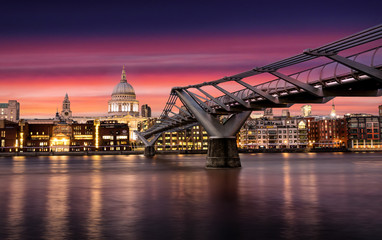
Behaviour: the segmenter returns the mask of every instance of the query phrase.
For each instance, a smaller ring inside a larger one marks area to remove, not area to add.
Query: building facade
[[[19,136],[19,132],[18,131],[19,127],[17,123],[4,119],[0,119],[0,152],[7,152],[11,151],[16,148],[19,144],[18,140]]]
[[[381,149],[382,147],[381,137],[382,125],[382,117],[378,116],[375,116],[367,114],[350,114],[345,116],[348,126],[348,132],[349,136],[348,143],[348,148],[357,150],[358,149],[362,150],[363,149]]]
[[[150,107],[146,104],[145,104],[141,106],[141,116],[144,117],[150,118],[151,116],[151,107]]]
[[[70,108],[70,103],[69,98],[67,92],[63,101],[61,115],[60,115],[62,119],[66,121],[67,120],[71,119],[72,117],[72,112]]]
[[[114,121],[89,121],[86,123],[72,123],[48,121],[32,121],[30,122],[22,120],[17,124],[6,120],[0,120],[0,151],[12,152],[16,151],[29,152],[65,152],[88,151],[118,151],[131,150],[128,125]]]
[[[202,126],[198,125],[185,130],[176,132],[164,132],[158,139],[155,146],[156,150],[161,151],[178,151],[182,150],[185,151],[190,150],[188,151],[197,150],[208,150],[208,141],[209,137],[208,137],[207,133]]]
[[[108,101],[108,114],[111,116],[125,116],[123,115],[139,116],[139,102],[136,98],[135,92],[132,86],[127,82],[125,69],[123,68],[120,82],[114,87],[111,97],[111,100]]]
[[[348,139],[348,126],[347,122],[345,118],[318,117],[306,118],[308,126],[308,131],[309,147],[314,148],[346,148]]]
[[[256,119],[249,118],[240,130],[238,138],[238,146],[242,149],[263,149],[296,148],[306,148],[308,143],[307,132],[307,127],[306,120],[302,118],[290,117],[272,117],[272,119],[264,117]]]
[[[0,103],[0,120],[4,119],[10,121],[16,122],[19,120],[20,112],[20,104],[18,101],[14,100],[9,100],[8,103]]]

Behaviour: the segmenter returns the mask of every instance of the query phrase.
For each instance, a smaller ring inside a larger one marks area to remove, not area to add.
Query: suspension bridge
[[[155,156],[155,144],[162,132],[170,132],[182,130],[199,124],[203,126],[209,136],[206,168],[232,168],[241,167],[241,164],[236,143],[236,135],[249,116],[252,111],[258,111],[267,108],[286,108],[299,103],[325,103],[338,96],[354,97],[373,96],[382,96],[382,47],[379,41],[382,37],[382,24],[381,24],[333,42],[314,49],[305,49],[299,54],[264,66],[256,67],[250,70],[216,80],[182,87],[173,87],[171,91],[167,102],[156,124],[143,132],[136,132],[137,136],[145,145],[145,156]],[[324,58],[325,63],[290,74],[283,73],[283,70],[296,65],[300,66]],[[276,79],[259,84],[253,84],[249,82],[250,78],[261,74],[271,74]],[[339,53],[362,49],[348,56],[343,56]],[[229,87],[234,85],[241,90],[230,91]],[[370,43],[378,45],[369,48]]]

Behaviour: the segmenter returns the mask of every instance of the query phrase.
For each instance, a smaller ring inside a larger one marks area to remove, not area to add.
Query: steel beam
[[[200,88],[197,88],[197,89],[208,97],[217,104],[221,107],[227,111],[229,111],[229,107],[228,107],[222,102],[217,99],[205,91]]]
[[[319,97],[323,97],[322,89],[317,89],[310,85],[297,80],[289,76],[288,76],[276,71],[269,71],[269,73],[281,79],[302,89],[311,94]]]
[[[169,111],[169,112],[178,117],[184,120],[187,120],[185,117],[179,114],[175,113],[171,111]]]
[[[141,133],[137,131],[134,131],[137,135],[139,139],[143,142],[145,146],[153,146],[158,139],[160,137],[161,133],[155,134],[153,138],[151,140],[147,139],[141,135]]]
[[[378,80],[376,81],[382,82],[382,71],[355,61],[349,59],[338,55],[334,52],[321,52],[313,51],[309,49],[305,49],[307,50],[304,50],[304,53],[308,55],[319,56],[323,56],[342,64],[354,70],[358,71]]]
[[[268,100],[274,103],[278,104],[279,102],[278,98],[271,95],[245,82],[241,80],[236,80],[236,82],[249,89],[255,93]]]
[[[189,91],[185,90],[193,99],[205,108],[211,112],[213,112],[212,108],[202,101],[196,96],[197,95]]]
[[[369,76],[376,79],[378,82],[382,82],[382,71],[376,69],[372,67],[370,67],[361,63],[353,61],[344,57],[337,55],[333,55],[329,56],[326,56],[326,57],[342,64],[352,69],[356,70]]]
[[[228,96],[236,101],[240,104],[247,108],[250,108],[250,105],[246,102],[233,94],[224,89],[217,85],[211,85]]]
[[[178,107],[178,106],[174,104],[175,107],[179,110],[187,115],[187,116],[192,117],[192,115],[187,111],[186,111],[180,107]]]

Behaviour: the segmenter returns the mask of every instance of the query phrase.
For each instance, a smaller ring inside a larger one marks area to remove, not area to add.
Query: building
[[[72,112],[70,108],[70,103],[69,98],[67,92],[63,101],[61,115],[60,115],[62,119],[66,121],[67,120],[71,119],[72,117]]]
[[[378,109],[379,111],[379,116],[382,117],[382,105],[379,105]]]
[[[374,116],[369,114],[350,114],[345,116],[348,126],[348,132],[349,136],[348,143],[348,148],[353,149],[377,149],[375,148],[381,149],[382,147],[381,139],[382,123],[382,117],[378,116]]]
[[[334,100],[332,103],[332,107],[330,115],[331,118],[336,118],[337,114],[336,116],[335,104],[334,106]]]
[[[312,107],[311,105],[305,105],[301,107],[301,115],[304,117],[309,117],[311,115],[311,111]]]
[[[111,95],[111,100],[108,101],[108,115],[90,116],[73,116],[71,119],[75,122],[81,123],[85,123],[89,121],[93,121],[98,120],[102,122],[105,121],[116,121],[123,124],[128,124],[129,130],[129,140],[134,142],[138,139],[134,131],[138,130],[139,124],[140,122],[144,121],[149,117],[145,115],[151,115],[151,108],[147,105],[142,105],[142,110],[143,116],[139,116],[139,102],[136,98],[135,92],[132,86],[127,82],[126,77],[126,72],[123,66],[120,82],[115,86]]]
[[[0,152],[5,152],[14,151],[15,148],[19,146],[18,137],[18,124],[14,122],[4,119],[0,119]]]
[[[130,115],[135,117],[139,116],[139,102],[136,98],[135,92],[132,86],[127,82],[125,69],[123,68],[120,82],[114,87],[111,97],[111,100],[108,101],[108,112],[109,116],[119,116]]]
[[[116,121],[109,120],[111,121],[100,121],[98,128],[99,128],[98,132],[99,138],[99,145],[97,149],[107,151],[112,151],[131,150],[131,147],[129,143],[129,129],[127,124],[119,123]]]
[[[8,136],[2,142],[6,151],[42,152],[64,152],[87,151],[115,151],[130,150],[129,129],[127,124],[118,123],[115,121],[89,121],[85,123],[68,123],[63,121],[59,122],[32,122],[21,120],[16,126],[16,134],[13,132],[9,132],[9,135],[2,132],[0,124],[0,134]]]
[[[310,117],[312,118],[306,118],[307,122],[309,147],[314,148],[346,148],[348,139],[348,125],[346,119],[342,118],[317,117],[316,118]]]
[[[202,126],[199,125],[191,127],[191,128],[176,132],[164,132],[158,139],[155,146],[156,150],[174,151],[185,150],[183,151],[192,150],[208,150],[208,140],[209,138],[207,133]]]
[[[290,117],[290,113],[289,109],[283,109],[282,112],[282,117]]]
[[[284,148],[303,148],[307,147],[308,141],[307,137],[306,120],[302,118],[275,116],[271,119],[265,117],[256,119],[250,118],[248,119],[239,132],[238,143],[239,148],[246,149],[273,149]]]
[[[20,105],[18,101],[14,100],[9,100],[8,103],[0,103],[0,120],[4,119],[10,121],[16,122],[19,120],[20,112]]]
[[[145,104],[141,106],[141,116],[144,117],[150,118],[151,116],[151,108],[146,104]]]

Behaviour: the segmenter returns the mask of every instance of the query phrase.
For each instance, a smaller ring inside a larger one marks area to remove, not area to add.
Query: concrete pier
[[[144,156],[148,157],[152,157],[155,156],[155,150],[154,146],[150,145],[151,146],[146,146],[144,150]]]
[[[240,158],[239,158],[236,140],[236,137],[232,137],[230,138],[210,138],[209,140],[207,157],[206,168],[240,168],[241,166]]]

